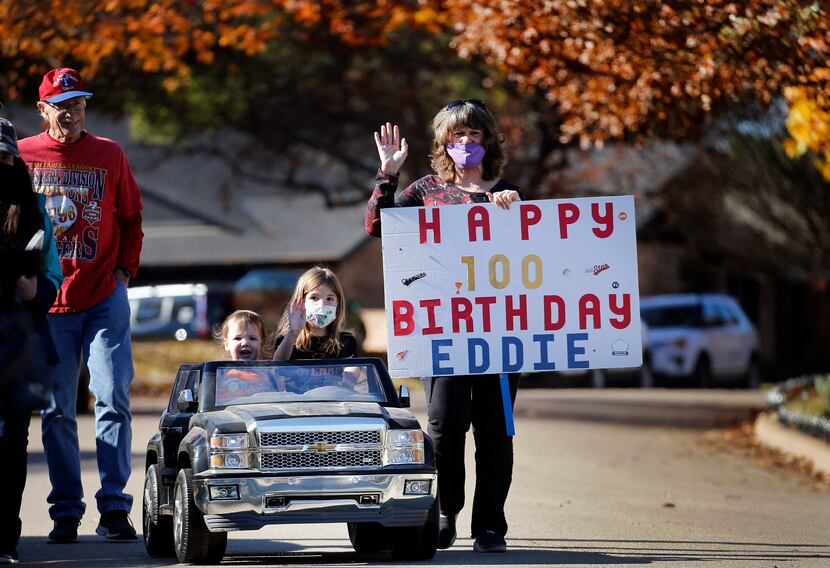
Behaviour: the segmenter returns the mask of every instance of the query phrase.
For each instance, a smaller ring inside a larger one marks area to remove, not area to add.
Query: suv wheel
[[[696,363],[694,371],[694,378],[697,384],[701,388],[709,388],[712,383],[712,372],[710,360],[705,354],[701,354]]]
[[[437,547],[439,527],[439,506],[437,498],[429,510],[427,519],[424,525],[420,527],[403,527],[391,529],[392,555],[394,559],[415,560],[427,560],[434,557]]]
[[[212,564],[218,564],[224,555],[227,542],[227,532],[212,533],[206,526],[203,515],[196,506],[193,499],[193,490],[192,471],[189,467],[181,470],[177,476],[174,495],[174,539],[176,556],[181,563]]]
[[[760,363],[756,354],[752,354],[749,365],[745,374],[746,384],[749,389],[758,389],[762,382]]]
[[[161,557],[175,557],[173,533],[173,520],[171,516],[162,516],[159,511],[160,499],[159,466],[153,463],[147,470],[145,477],[142,514],[143,538],[146,550],[150,556]]]
[[[655,385],[654,373],[651,364],[649,355],[646,351],[643,355],[643,361],[638,374],[640,388],[646,389],[653,388]]]

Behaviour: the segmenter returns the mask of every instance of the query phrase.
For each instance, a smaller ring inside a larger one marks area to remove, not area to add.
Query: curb
[[[755,422],[755,435],[760,443],[788,454],[803,458],[811,462],[815,470],[830,476],[830,445],[818,439],[783,426],[778,422],[775,413],[760,413]]]

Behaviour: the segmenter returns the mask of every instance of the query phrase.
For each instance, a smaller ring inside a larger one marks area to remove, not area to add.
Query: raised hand
[[[303,298],[298,298],[297,300],[290,303],[288,310],[289,330],[297,334],[302,330],[306,323],[306,314],[304,302]]]
[[[390,175],[396,175],[402,166],[407,156],[408,150],[408,146],[405,138],[400,138],[399,127],[388,122],[380,126],[380,132],[374,131],[374,138],[377,146],[383,172]]]

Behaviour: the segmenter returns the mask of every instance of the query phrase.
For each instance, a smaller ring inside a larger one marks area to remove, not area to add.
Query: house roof
[[[144,241],[141,259],[142,267],[330,262],[340,260],[367,240],[363,222],[365,203],[335,207],[328,207],[324,196],[318,193],[293,191],[281,185],[285,163],[266,155],[254,156],[253,162],[259,167],[249,175],[218,158],[212,158],[204,153],[145,146],[131,140],[126,121],[114,121],[90,111],[86,120],[89,132],[116,140],[124,149],[140,187],[144,203],[143,219]],[[6,112],[16,126],[20,137],[32,136],[40,131],[37,114],[22,106],[11,106]],[[222,148],[243,148],[247,141],[232,134],[222,134]],[[318,171],[302,172],[304,176],[314,176],[321,185],[338,183],[336,176],[322,172]],[[371,185],[367,178],[366,197],[370,195]],[[204,146],[212,141],[207,139],[197,141]]]

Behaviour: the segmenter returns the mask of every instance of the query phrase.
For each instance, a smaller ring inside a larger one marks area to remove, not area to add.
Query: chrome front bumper
[[[429,509],[435,501],[437,488],[436,474],[417,472],[407,473],[395,472],[379,474],[351,474],[310,476],[294,475],[243,477],[216,477],[203,474],[194,476],[194,498],[196,506],[204,513],[207,526],[213,532],[240,530],[255,530],[270,524],[303,523],[375,522],[387,526],[420,526],[425,523]],[[237,485],[239,498],[231,500],[210,500],[210,486]],[[404,495],[404,483],[408,480],[431,480],[430,495]]]

